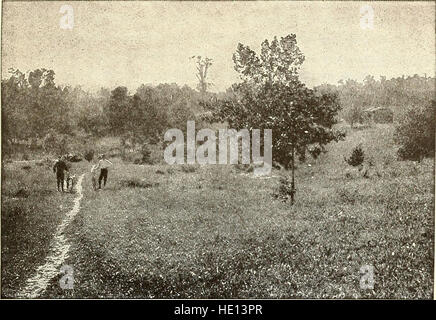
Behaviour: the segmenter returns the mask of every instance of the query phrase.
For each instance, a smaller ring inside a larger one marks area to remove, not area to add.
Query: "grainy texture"
[[[432,299],[434,294],[434,255],[435,37],[434,2],[213,2],[102,2],[5,2],[2,8],[2,43],[1,298],[179,298]],[[247,130],[249,143],[235,146],[237,163],[217,164],[221,151],[219,129]],[[273,148],[270,161],[267,153],[255,164],[254,130],[262,130],[262,151]],[[62,190],[55,183],[69,176],[76,178],[73,188]],[[242,163],[244,151],[248,151],[249,163]],[[267,175],[257,176],[260,167],[266,168]],[[271,130],[271,141],[267,140],[266,130]]]

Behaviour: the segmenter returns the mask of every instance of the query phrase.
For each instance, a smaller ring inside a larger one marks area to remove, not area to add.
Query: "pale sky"
[[[210,70],[210,79],[215,85],[213,91],[223,90],[239,79],[233,68],[232,56],[239,41],[258,52],[262,40],[296,33],[299,46],[306,58],[301,71],[301,79],[309,86],[325,83],[336,83],[341,79],[353,78],[360,81],[367,75],[394,77],[414,74],[435,76],[435,2],[260,2],[101,2],[3,2],[2,35],[2,78],[6,78],[8,68],[16,68],[25,71],[41,68],[54,69],[57,84],[81,85],[84,89],[95,90],[101,87],[127,86],[133,93],[141,83],[170,83],[187,84],[194,87],[196,83],[194,63],[188,57],[195,55],[207,56],[213,59],[213,65]],[[360,25],[360,7],[365,4],[371,5],[374,12],[374,29],[362,29]],[[61,29],[59,23],[63,14],[59,12],[63,4],[70,4],[74,11],[74,26],[72,30]]]

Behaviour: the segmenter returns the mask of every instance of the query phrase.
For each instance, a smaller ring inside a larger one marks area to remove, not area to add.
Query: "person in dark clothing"
[[[103,185],[106,186],[107,179],[108,173],[108,169],[106,168],[102,168],[100,174],[99,179],[98,183],[99,181],[99,189],[101,189],[101,183],[103,179]]]
[[[59,192],[60,190],[60,186],[63,193],[64,189],[64,182],[65,178],[64,171],[69,171],[64,159],[61,155],[58,160],[56,162],[53,167],[53,172],[55,172],[57,177],[57,188]]]

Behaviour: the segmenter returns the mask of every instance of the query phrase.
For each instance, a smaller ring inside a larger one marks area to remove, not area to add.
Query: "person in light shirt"
[[[108,173],[108,167],[113,164],[108,160],[106,159],[105,154],[102,154],[96,168],[94,169],[96,170],[100,169],[100,173],[98,181],[99,187],[100,190],[101,188],[101,183],[103,179],[103,186],[105,186],[107,181]]]

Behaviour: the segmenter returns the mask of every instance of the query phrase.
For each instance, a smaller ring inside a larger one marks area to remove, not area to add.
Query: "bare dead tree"
[[[202,100],[203,102],[205,97],[205,96],[208,89],[212,84],[213,83],[207,82],[207,79],[208,71],[212,64],[212,59],[211,59],[207,57],[203,58],[200,56],[193,56],[189,59],[197,59],[195,60],[196,68],[196,76],[199,82],[197,86],[197,88],[200,92]]]

